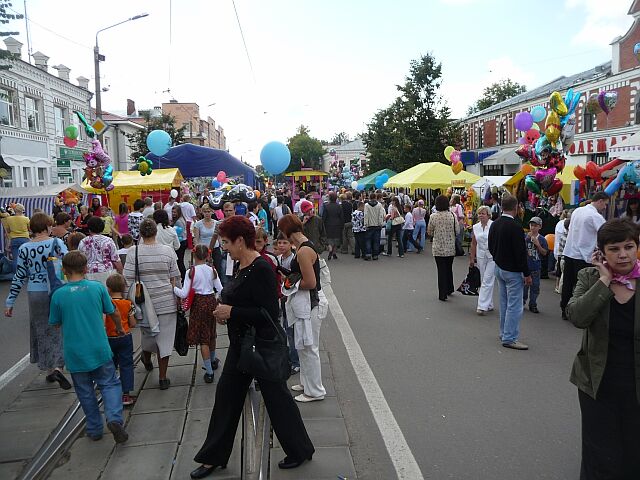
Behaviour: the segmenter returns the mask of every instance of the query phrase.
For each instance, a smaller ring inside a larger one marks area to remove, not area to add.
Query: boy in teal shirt
[[[75,390],[86,417],[86,435],[94,440],[101,440],[103,431],[103,423],[94,388],[96,384],[102,395],[107,425],[117,443],[123,443],[129,439],[124,427],[121,383],[117,376],[112,359],[112,353],[104,327],[103,314],[109,315],[116,325],[116,330],[119,335],[124,335],[119,313],[112,302],[107,290],[101,283],[84,279],[88,260],[81,251],[72,251],[63,257],[63,270],[69,282],[56,290],[51,298],[49,324],[62,326],[63,352],[67,368],[71,374]]]

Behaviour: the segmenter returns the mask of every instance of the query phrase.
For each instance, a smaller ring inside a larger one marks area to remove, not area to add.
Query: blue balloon
[[[386,173],[383,174],[379,176],[385,181],[382,183],[386,183],[389,179],[389,175]]]
[[[214,188],[219,188],[221,186],[221,182],[216,179],[213,179],[211,183]]]
[[[386,182],[382,176],[380,175],[375,178],[375,185],[376,189],[380,189],[383,188],[383,187]]]
[[[534,121],[535,122],[539,122],[545,119],[546,115],[546,109],[542,106],[537,106],[532,109],[530,113]]]
[[[276,175],[285,171],[289,165],[291,160],[291,154],[287,146],[280,142],[273,141],[266,144],[262,149],[260,155],[260,159],[262,166],[271,174]]]
[[[162,130],[152,130],[148,135],[146,141],[147,146],[150,152],[158,156],[163,156],[168,152],[172,145],[172,140],[170,136],[166,131]]]
[[[357,187],[358,192],[359,191],[363,191],[365,189],[365,185],[359,183]]]

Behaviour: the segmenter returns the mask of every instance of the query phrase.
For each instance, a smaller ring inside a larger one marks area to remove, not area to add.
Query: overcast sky
[[[489,83],[507,77],[533,88],[559,76],[572,74],[611,59],[612,38],[625,34],[633,20],[626,15],[632,0],[545,0],[526,2],[503,0],[322,0],[235,0],[253,68],[249,65],[231,0],[172,0],[127,0],[110,0],[102,3],[59,0],[27,0],[32,49],[50,56],[49,66],[63,64],[71,68],[71,80],[82,75],[94,81],[92,50],[96,31],[135,15],[149,12],[148,17],[101,32],[98,43],[107,61],[101,64],[101,83],[110,90],[102,95],[103,110],[124,114],[128,97],[135,100],[138,109],[147,109],[174,98],[181,102],[198,102],[203,119],[209,114],[224,128],[231,153],[257,165],[261,147],[270,140],[286,141],[301,123],[307,125],[315,137],[329,140],[336,132],[345,131],[353,137],[361,131],[377,110],[386,106],[396,97],[395,85],[402,82],[411,61],[430,51],[443,65],[443,94],[456,116],[461,116]],[[14,21],[8,29],[18,31],[26,58],[25,21]],[[23,1],[13,1],[15,11],[24,12]]]

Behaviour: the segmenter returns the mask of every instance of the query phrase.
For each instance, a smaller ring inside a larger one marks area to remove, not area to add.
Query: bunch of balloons
[[[153,160],[148,159],[144,156],[140,156],[137,161],[137,169],[142,177],[151,174],[153,170]]]
[[[63,141],[66,146],[71,148],[76,146],[78,142],[79,130],[76,125],[70,125],[65,128],[64,133],[64,137]]]
[[[452,146],[447,146],[444,151],[444,155],[447,160],[451,163],[451,168],[455,175],[459,174],[463,169],[463,165],[461,161],[461,153]]]
[[[579,195],[581,200],[586,199],[593,190],[597,190],[604,188],[605,193],[610,196],[614,194],[624,183],[628,183],[630,179],[626,180],[622,176],[618,182],[618,179],[613,177],[607,180],[603,179],[602,174],[623,164],[623,160],[614,159],[601,166],[592,161],[587,162],[584,168],[579,165],[574,167],[573,172],[576,177],[579,181]]]
[[[615,193],[625,184],[632,184],[634,192],[637,191],[638,187],[640,184],[640,161],[632,161],[627,163],[624,167],[619,170],[618,174],[607,186],[604,191],[607,195],[611,196]]]
[[[221,209],[224,203],[236,201],[246,202],[255,201],[259,196],[259,192],[243,184],[239,184],[234,186],[226,185],[219,190],[213,191],[212,200],[210,200],[210,206],[214,209]]]
[[[91,141],[93,147],[90,151],[82,154],[86,164],[85,171],[85,175],[91,187],[97,189],[104,189],[110,192],[114,187],[112,183],[113,179],[113,169],[110,158],[103,149],[100,143],[96,138]]]
[[[289,166],[291,159],[291,154],[287,146],[280,142],[277,141],[273,141],[266,144],[262,149],[260,153],[260,160],[262,165],[266,171],[273,175],[279,174],[285,171]]]
[[[602,92],[590,94],[586,104],[586,109],[588,113],[596,115],[602,112],[604,112],[607,116],[617,103],[618,95],[616,91],[608,91],[610,92],[600,91]]]
[[[383,188],[385,183],[389,180],[389,175],[386,173],[376,176],[375,181],[375,189],[379,189]]]

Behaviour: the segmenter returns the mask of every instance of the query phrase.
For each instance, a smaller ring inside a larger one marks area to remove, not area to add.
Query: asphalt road
[[[560,318],[558,295],[553,292],[554,280],[543,280],[538,315],[526,311],[521,326],[521,340],[531,346],[529,351],[515,351],[503,348],[498,339],[498,313],[479,318],[475,313],[477,297],[466,297],[457,293],[446,302],[437,301],[435,262],[430,254],[407,253],[405,258],[383,257],[377,262],[364,262],[345,255],[329,262],[333,289],[417,462],[425,478],[442,479],[573,479],[579,476],[580,448],[580,419],[576,388],[568,380],[573,358],[579,347],[582,332]],[[348,426],[354,460],[360,478],[395,478],[390,461],[352,369],[345,360],[345,369],[336,373],[336,387]],[[331,354],[340,359],[347,358],[330,317],[323,327],[323,339]],[[464,279],[468,266],[468,258],[458,257],[453,266],[456,287]]]

